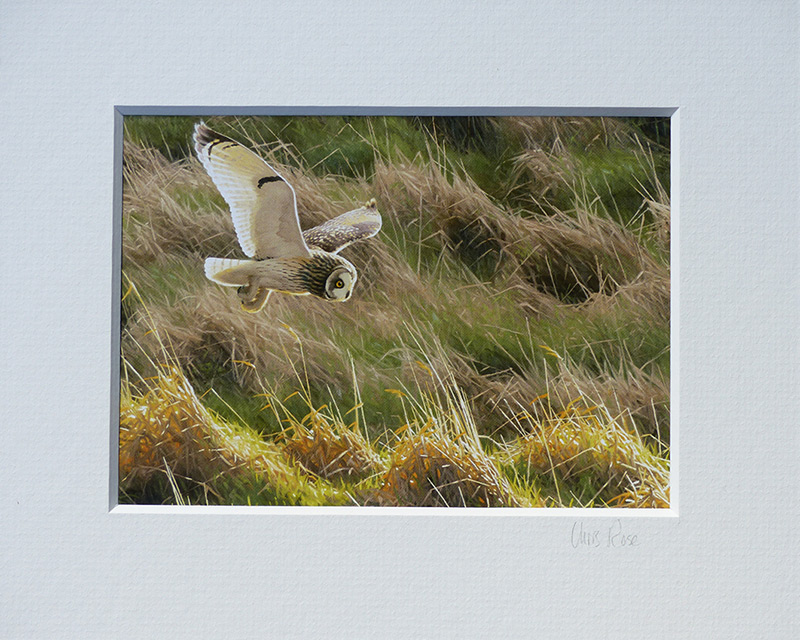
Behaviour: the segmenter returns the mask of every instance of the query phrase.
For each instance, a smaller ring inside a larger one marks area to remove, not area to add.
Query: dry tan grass
[[[570,182],[569,175],[571,168],[568,156],[561,157],[555,156],[541,149],[527,149],[514,159],[514,172],[511,176],[511,182],[516,185],[516,190],[527,193],[531,201],[536,203],[543,202],[545,198],[558,188],[568,186]]]
[[[124,161],[123,206],[125,213],[123,224],[123,260],[136,264],[162,259],[171,254],[189,255],[200,254],[225,256],[230,250],[228,239],[234,235],[233,225],[229,215],[223,215],[221,199],[196,202],[194,206],[188,206],[201,192],[199,188],[208,180],[197,162],[168,162],[156,150],[145,150],[128,143],[125,147]],[[214,201],[215,207],[207,206]],[[178,194],[185,194],[182,200]]]
[[[585,148],[598,147],[607,147],[615,145],[630,145],[635,142],[636,135],[629,126],[617,118],[576,116],[572,117],[516,117],[503,118],[503,126],[507,131],[521,140],[524,146],[530,149],[542,149],[550,155],[565,155],[569,144],[578,144]]]
[[[380,162],[376,164],[373,185],[390,216],[401,224],[412,225],[422,220],[433,224],[432,234],[419,240],[440,243],[470,263],[489,257],[501,271],[519,276],[518,286],[529,288],[534,297],[539,291],[567,301],[585,300],[595,293],[609,293],[650,273],[666,282],[666,297],[669,293],[668,277],[663,266],[653,261],[633,233],[611,221],[581,209],[570,215],[556,212],[545,218],[522,217],[497,205],[469,177],[447,176],[444,168],[434,162],[420,163],[407,161],[390,164]]]
[[[277,322],[267,322],[255,315],[242,312],[237,301],[230,291],[219,288],[207,288],[170,306],[158,306],[151,311],[152,320],[171,347],[173,356],[184,368],[195,369],[205,363],[218,363],[234,374],[238,383],[252,390],[260,391],[262,387],[260,372],[268,371],[273,385],[295,379],[294,363],[299,362],[301,355],[300,348],[287,325]],[[322,386],[334,384],[344,372],[335,366],[340,360],[337,345],[307,337],[307,347],[315,356],[307,361],[308,374],[312,381]],[[140,325],[133,337],[153,349],[157,339],[145,325]],[[269,300],[274,310],[285,311],[299,304],[297,299],[275,296],[276,300]],[[321,322],[332,322],[325,315],[336,312],[312,302]]]

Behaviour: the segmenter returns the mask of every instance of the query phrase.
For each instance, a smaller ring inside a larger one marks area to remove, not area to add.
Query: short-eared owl
[[[246,311],[256,312],[262,309],[272,291],[301,295],[312,294],[330,301],[345,301],[350,299],[358,274],[352,263],[337,254],[340,250],[353,242],[376,235],[381,227],[381,218],[374,199],[358,209],[343,214],[305,232],[301,232],[294,189],[283,177],[255,153],[227,137],[211,130],[201,122],[195,126],[194,141],[196,154],[229,207],[240,246],[250,260],[209,257],[205,262],[205,275],[220,285],[237,287],[242,306]]]

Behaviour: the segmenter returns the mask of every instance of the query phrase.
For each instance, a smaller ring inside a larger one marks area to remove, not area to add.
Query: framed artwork
[[[598,116],[460,115],[453,109],[392,115],[312,114],[227,116],[147,115],[122,111],[118,198],[121,202],[119,502],[125,504],[440,507],[604,507],[663,509],[670,506],[670,118],[663,116],[607,117]]]
[[[798,593],[792,514],[797,434],[798,23],[796,2],[550,3],[371,3],[139,2],[21,3],[4,2],[0,42],[3,188],[2,403],[0,638],[385,638],[744,637],[795,637]]]

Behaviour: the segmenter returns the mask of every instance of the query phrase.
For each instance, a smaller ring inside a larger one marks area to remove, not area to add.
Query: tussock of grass
[[[147,391],[140,395],[134,395],[130,387],[123,388],[120,417],[120,488],[123,494],[146,492],[148,483],[165,473],[172,482],[179,477],[190,490],[202,487],[205,502],[226,503],[226,498],[215,489],[221,477],[228,482],[238,477],[245,479],[254,477],[282,503],[299,504],[327,501],[324,491],[303,481],[298,470],[288,465],[279,447],[265,441],[249,429],[223,421],[205,408],[181,371],[175,365],[163,368],[156,378],[145,381]]]
[[[566,409],[557,413],[545,405],[545,418],[536,418],[526,409],[514,415],[513,421],[523,435],[507,447],[507,457],[525,478],[533,476],[544,479],[552,479],[553,500],[561,504],[574,499],[580,506],[593,506],[598,502],[616,506],[647,507],[669,507],[669,488],[668,471],[665,460],[654,455],[637,435],[625,424],[622,416],[614,417],[603,406],[587,406],[583,397],[571,402]]]
[[[496,462],[482,451],[480,447],[463,436],[448,437],[434,421],[430,420],[423,425],[408,431],[393,450],[391,466],[383,477],[380,488],[368,499],[367,504],[399,506],[477,507],[502,507],[535,506],[514,495],[511,485],[498,468]]]
[[[445,354],[440,344],[437,349],[424,355],[426,361],[414,360],[415,390],[387,389],[402,402],[406,423],[395,431],[395,439],[390,441],[390,466],[380,479],[380,487],[367,498],[367,503],[400,506],[487,507],[532,506],[536,504],[523,492],[516,492],[502,472],[493,456],[484,449],[474,418],[470,401],[455,381]]]
[[[333,418],[324,412],[325,407],[315,408],[309,402],[309,413],[299,419],[276,398],[272,398],[271,406],[285,416],[284,422],[288,423],[284,432],[283,452],[297,465],[308,473],[328,479],[359,480],[379,473],[385,466],[383,461],[359,430],[356,423],[347,425],[340,419]]]
[[[632,232],[587,210],[577,210],[571,215],[555,212],[544,218],[524,217],[511,213],[494,202],[467,176],[463,177],[434,162],[413,163],[406,160],[396,164],[377,163],[373,183],[391,216],[419,236],[417,250],[440,251],[445,248],[458,256],[467,266],[485,279],[498,273],[517,274],[522,285],[555,297],[565,302],[581,302],[597,292],[609,294],[647,272],[662,273],[664,268],[650,257]]]

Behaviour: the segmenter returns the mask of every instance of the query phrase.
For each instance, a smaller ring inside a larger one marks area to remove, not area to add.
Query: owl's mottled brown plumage
[[[308,246],[317,248],[330,252],[337,252],[356,241],[376,234],[381,226],[381,217],[377,210],[376,200],[372,199],[361,208],[340,215],[304,232],[303,237]]]

